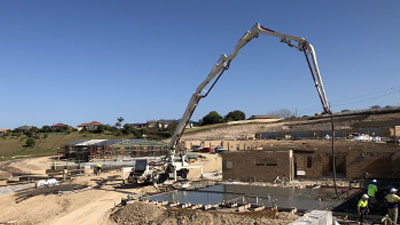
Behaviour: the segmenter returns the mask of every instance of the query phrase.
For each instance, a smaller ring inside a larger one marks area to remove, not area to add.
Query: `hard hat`
[[[377,180],[375,179],[373,179],[372,182],[377,183]]]
[[[362,197],[364,199],[369,199],[369,196],[367,194],[363,194]]]
[[[390,193],[396,193],[398,190],[395,188],[391,188],[390,191]]]

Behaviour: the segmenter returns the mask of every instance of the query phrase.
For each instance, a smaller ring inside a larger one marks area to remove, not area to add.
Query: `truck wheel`
[[[182,173],[181,177],[186,179],[189,172],[189,170],[187,169],[182,169]]]
[[[168,180],[168,174],[164,173],[159,175],[158,183],[163,183]]]

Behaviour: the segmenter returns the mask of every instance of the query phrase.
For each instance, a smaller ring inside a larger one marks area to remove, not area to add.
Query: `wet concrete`
[[[208,204],[215,204],[219,203],[223,201],[228,201],[234,199],[241,199],[242,195],[237,194],[219,193],[214,193],[191,191],[172,191],[174,192],[162,193],[164,194],[154,195],[148,198],[149,200],[153,200],[173,202],[187,203],[207,205]]]
[[[228,201],[242,203],[251,203],[255,205],[263,205],[267,207],[272,207],[276,204],[278,207],[285,208],[290,208],[295,207],[302,210],[319,209],[331,209],[340,203],[340,201],[328,200],[330,201],[323,200],[317,196],[325,194],[317,190],[298,189],[290,188],[263,187],[261,186],[244,185],[228,184],[222,184],[199,189],[191,191],[175,191],[167,193],[155,195],[148,198],[150,200],[167,201],[172,202],[177,201],[181,203],[204,204],[216,204],[223,201]]]

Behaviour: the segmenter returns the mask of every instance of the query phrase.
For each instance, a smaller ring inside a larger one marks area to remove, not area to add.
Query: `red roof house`
[[[53,124],[52,127],[55,128],[61,128],[69,126],[68,125],[61,123],[56,123],[58,124]]]
[[[77,126],[79,131],[83,129],[83,128],[87,128],[85,129],[92,131],[97,129],[97,127],[103,125],[102,123],[95,121],[93,121],[89,123],[84,123],[80,124]]]

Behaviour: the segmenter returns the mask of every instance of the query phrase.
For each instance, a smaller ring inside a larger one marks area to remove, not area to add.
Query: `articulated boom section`
[[[227,56],[224,54],[220,57],[218,61],[212,69],[205,80],[197,87],[196,91],[192,96],[180,122],[177,127],[168,145],[168,159],[173,162],[173,157],[177,145],[182,135],[184,130],[199,102],[201,98],[206,97],[218,80],[224,71],[228,69],[231,62],[236,56],[241,48],[245,46],[249,42],[260,34],[264,34],[279,37],[281,42],[286,43],[288,46],[296,48],[304,53],[310,70],[319,96],[325,113],[331,114],[330,108],[328,102],[323,85],[319,70],[315,52],[313,46],[304,39],[305,38],[279,33],[264,27],[257,23],[253,26],[252,30],[245,33],[244,35],[239,41],[231,55]],[[217,76],[210,88],[205,95],[202,95],[202,90]],[[311,60],[310,62],[309,55],[311,55]]]

